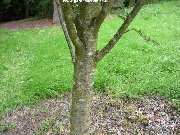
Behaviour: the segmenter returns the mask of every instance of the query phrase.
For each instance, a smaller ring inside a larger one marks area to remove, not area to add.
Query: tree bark
[[[54,10],[53,13],[53,23],[56,23],[54,24],[59,23],[60,19],[59,21],[58,9],[57,5],[56,0],[54,0],[53,3]]]
[[[68,2],[64,2],[61,0],[60,1],[64,18],[69,36],[71,40],[75,47],[75,58],[74,69],[74,82],[72,92],[72,98],[70,122],[70,135],[90,135],[89,129],[91,126],[91,121],[92,123],[91,117],[93,90],[93,81],[96,65],[114,46],[122,36],[142,6],[144,0],[140,0],[133,10],[128,16],[124,23],[119,29],[115,35],[105,47],[101,51],[97,51],[97,43],[98,31],[106,16],[112,7],[113,3],[113,0],[111,0],[107,3],[102,4],[99,2],[95,3],[91,2],[84,2],[80,3],[80,12],[74,18],[71,6]]]
[[[135,0],[129,0],[129,7],[133,7],[135,4]]]
[[[72,135],[89,135],[89,128],[91,124],[92,120],[91,119],[91,108],[93,93],[93,81],[96,65],[96,63],[94,57],[96,52],[97,40],[94,36],[93,32],[90,30],[86,31],[84,31],[84,45],[80,47],[76,47],[75,54],[76,52],[76,61],[74,67],[74,81],[72,95],[72,104],[71,109],[70,126],[71,124],[70,133]]]
[[[29,4],[26,4],[26,15],[25,15],[27,19],[29,16]]]

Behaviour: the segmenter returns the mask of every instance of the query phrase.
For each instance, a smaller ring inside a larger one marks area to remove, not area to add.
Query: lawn
[[[160,95],[165,97],[177,106],[180,100],[180,19],[180,1],[165,1],[154,4],[151,4],[144,7],[134,21],[130,27],[133,28],[139,29],[144,33],[160,44],[145,41],[139,34],[133,31],[126,33],[113,50],[98,65],[95,77],[95,92],[104,92],[119,96],[141,97],[144,95]],[[14,108],[37,103],[47,98],[55,97],[71,90],[72,85],[73,69],[69,52],[62,30],[56,27],[49,28],[21,30],[8,30],[0,29],[0,115]],[[104,22],[99,33],[98,48],[101,49],[111,38],[123,21],[120,18],[116,17],[115,18]]]

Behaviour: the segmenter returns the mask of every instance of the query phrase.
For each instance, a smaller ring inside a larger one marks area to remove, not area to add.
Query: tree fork
[[[74,66],[74,80],[72,92],[72,98],[70,122],[70,135],[89,135],[89,129],[91,125],[92,120],[91,119],[91,112],[93,92],[93,83],[94,75],[97,63],[111,50],[121,37],[124,33],[140,9],[143,5],[144,0],[140,0],[137,4],[133,10],[128,16],[124,23],[119,29],[115,35],[105,47],[99,52],[97,52],[97,45],[98,33],[99,29],[105,18],[107,14],[111,9],[112,3],[106,3],[102,7],[101,3],[95,3],[91,2],[87,3],[83,2],[80,5],[80,12],[75,16],[77,17],[72,17],[73,12],[68,2],[64,2],[60,0],[64,17],[64,21],[65,21],[68,33],[71,40],[75,47],[75,51],[76,59]],[[114,0],[109,0],[111,2]],[[73,19],[76,18],[76,20]]]

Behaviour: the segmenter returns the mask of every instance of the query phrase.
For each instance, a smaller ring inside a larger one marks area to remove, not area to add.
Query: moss
[[[126,114],[127,113],[131,113],[137,110],[137,107],[135,105],[131,104],[132,105],[129,105],[124,108]]]
[[[139,115],[135,116],[134,114],[134,116],[132,115],[128,117],[127,116],[127,120],[131,122],[132,123],[138,123],[147,124],[148,123],[148,119],[147,116],[143,115]]]

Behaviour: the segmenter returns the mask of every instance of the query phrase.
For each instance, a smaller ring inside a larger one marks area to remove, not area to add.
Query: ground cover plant
[[[117,96],[122,96],[127,95],[133,97],[138,97],[145,94],[162,95],[168,98],[176,104],[179,102],[180,85],[179,87],[179,52],[180,48],[179,35],[180,28],[178,19],[180,12],[179,8],[180,4],[178,1],[169,1],[167,2],[162,2],[145,6],[135,20],[131,26],[141,30],[159,43],[158,45],[150,42],[148,43],[140,36],[135,32],[132,31],[127,33],[114,49],[105,58],[98,66],[95,79],[95,87],[97,92],[107,92]],[[18,106],[36,103],[43,99],[57,96],[60,94],[71,90],[73,68],[66,43],[62,31],[55,27],[51,28],[22,30],[0,30],[0,102],[0,107],[1,115],[7,111]],[[99,48],[102,48],[111,37],[122,22],[122,19],[117,17],[112,20],[106,20],[101,28],[99,42]],[[110,63],[106,64],[108,60]]]

